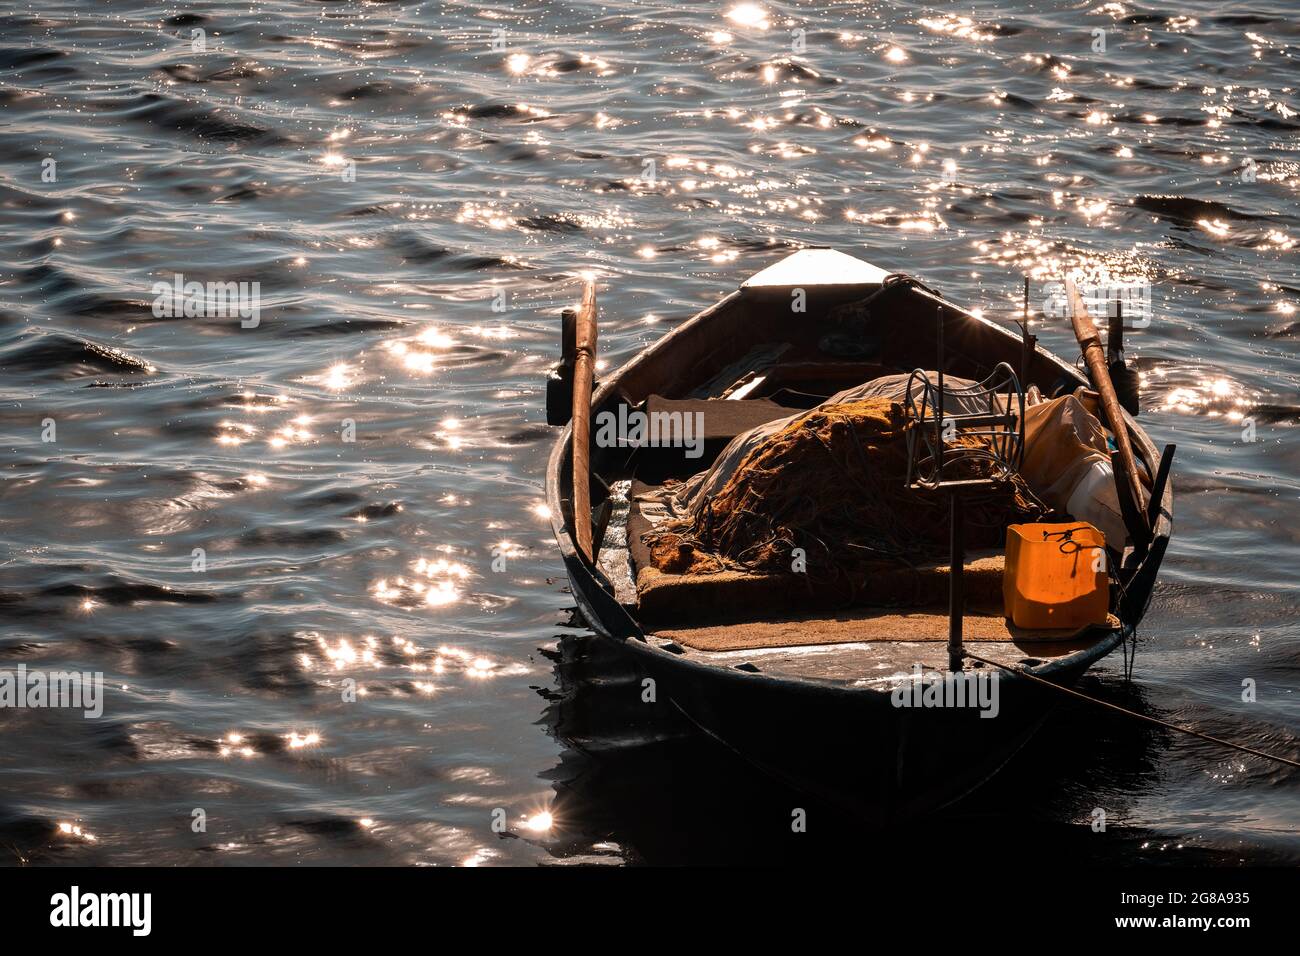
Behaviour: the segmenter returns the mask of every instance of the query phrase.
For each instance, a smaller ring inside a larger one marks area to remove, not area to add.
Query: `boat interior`
[[[678,328],[598,387],[592,410],[703,414],[702,454],[694,458],[681,446],[592,447],[591,464],[597,564],[612,592],[655,646],[701,662],[792,677],[828,679],[884,688],[917,663],[926,671],[946,669],[948,561],[911,567],[883,561],[866,576],[852,601],[811,594],[801,577],[730,570],[701,575],[667,573],[654,567],[642,535],[660,520],[657,491],[707,468],[733,438],[757,426],[802,413],[843,389],[886,376],[936,366],[939,323],[943,323],[943,373],[981,381],[1002,361],[1027,372],[1024,380],[1048,396],[1072,391],[1086,381],[1077,370],[1039,347],[1026,349],[1018,330],[976,317],[915,282],[887,280],[884,271],[842,254],[813,249],[793,255],[758,274],[718,304]],[[964,640],[991,659],[1035,668],[1117,640],[1123,628],[1118,601],[1108,624],[1064,633],[1017,630],[1002,614],[1003,552],[999,550],[967,552],[964,570]],[[1134,449],[1149,482],[1155,448],[1133,424]],[[802,313],[791,308],[798,292],[803,292]]]

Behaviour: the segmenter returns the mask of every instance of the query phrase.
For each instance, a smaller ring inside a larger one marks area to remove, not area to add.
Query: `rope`
[[[1202,739],[1206,741],[1280,763],[1300,770],[1300,761],[1268,753],[1167,722],[1160,719],[1132,711],[1111,703],[1094,698],[1072,689],[1059,685],[1021,669],[965,651],[964,657],[990,665],[1021,676],[1040,684],[1073,697],[1158,726]]]

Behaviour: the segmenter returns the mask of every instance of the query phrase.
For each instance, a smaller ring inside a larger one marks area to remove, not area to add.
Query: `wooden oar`
[[[594,560],[590,490],[590,414],[597,346],[597,314],[595,280],[590,278],[585,284],[582,301],[576,317],[576,350],[573,378],[572,413],[572,461],[573,515],[577,547],[582,556],[589,561]]]
[[[1069,300],[1073,329],[1089,371],[1091,380],[1099,395],[1099,405],[1114,435],[1118,451],[1119,467],[1114,469],[1118,496],[1125,524],[1138,550],[1145,550],[1151,539],[1151,532],[1142,503],[1142,486],[1134,454],[1120,404],[1108,371],[1105,356],[1095,324],[1074,281],[1067,278],[1065,284]],[[1122,550],[1122,542],[1114,542],[1115,549]]]

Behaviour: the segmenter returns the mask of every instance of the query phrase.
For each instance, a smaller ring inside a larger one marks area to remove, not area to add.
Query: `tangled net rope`
[[[846,583],[853,593],[860,574],[886,560],[912,566],[947,555],[949,530],[947,496],[904,488],[907,465],[906,428],[913,427],[899,403],[877,397],[816,409],[798,418],[753,448],[718,493],[687,516],[666,521],[644,536],[656,568],[673,574],[701,574],[736,568],[764,574],[791,573],[795,548],[803,549],[810,580]],[[1004,485],[966,499],[967,542],[971,548],[1001,547],[1007,524],[1037,519],[1045,510],[1018,474]],[[989,462],[975,459],[954,462],[949,478],[986,477]],[[981,439],[957,434],[955,444],[978,444]]]

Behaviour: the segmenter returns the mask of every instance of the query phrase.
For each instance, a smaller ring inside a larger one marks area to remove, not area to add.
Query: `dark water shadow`
[[[901,826],[814,799],[762,773],[664,707],[649,707],[640,702],[641,674],[619,649],[595,637],[566,634],[552,653],[558,690],[541,691],[549,702],[540,721],[566,748],[558,765],[544,775],[553,781],[555,830],[547,838],[546,849],[562,861],[592,853],[593,845],[619,854],[626,863],[656,865],[786,865],[862,858],[863,853],[917,862],[936,853],[976,852],[1002,867],[1056,864],[1119,865],[1159,863],[1142,849],[1167,837],[1123,823],[1135,798],[1158,785],[1157,757],[1169,744],[1169,732],[1083,703],[1066,701],[1051,714],[1036,737],[990,782],[952,807]],[[1140,687],[1107,677],[1086,677],[1079,689],[1142,713],[1148,708]],[[1185,866],[1236,863],[1228,851],[1193,847],[1168,860]],[[794,829],[796,810],[804,810],[805,830]]]

